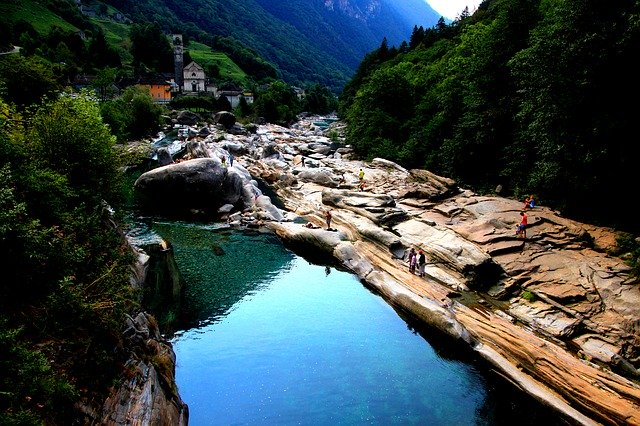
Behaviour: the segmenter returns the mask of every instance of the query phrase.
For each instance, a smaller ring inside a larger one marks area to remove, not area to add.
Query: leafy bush
[[[633,268],[632,274],[637,277],[640,276],[640,239],[629,233],[621,232],[616,237],[616,247],[609,253],[614,256],[620,256],[624,258],[626,264]]]
[[[101,112],[104,122],[108,124],[111,130],[118,140],[122,142],[143,137],[157,133],[160,128],[162,121],[162,117],[164,110],[162,106],[156,104],[148,91],[141,87],[137,86],[132,86],[127,88],[122,96],[116,99],[104,102],[100,106]]]
[[[125,314],[136,306],[136,298],[129,283],[130,267],[134,257],[116,227],[111,207],[119,212],[123,179],[114,147],[114,139],[100,117],[98,105],[89,97],[81,96],[75,99],[62,97],[19,116],[0,100],[0,227],[0,266],[4,272],[0,284],[0,424],[69,424],[78,417],[73,404],[79,400],[101,401],[123,366],[127,355],[123,352],[121,329]]]
[[[521,293],[520,297],[525,300],[529,302],[531,302],[535,301],[536,297],[535,294],[527,290],[525,290]]]

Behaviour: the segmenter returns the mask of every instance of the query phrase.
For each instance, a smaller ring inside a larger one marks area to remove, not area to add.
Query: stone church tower
[[[183,43],[181,34],[174,34],[172,37],[172,41],[174,52],[174,72],[175,76],[174,78],[176,83],[181,90],[183,86],[183,70],[184,66],[183,51]]]

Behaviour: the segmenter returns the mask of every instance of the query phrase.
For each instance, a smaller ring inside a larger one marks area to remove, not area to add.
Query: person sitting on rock
[[[535,205],[535,199],[534,195],[530,195],[525,199],[523,207],[523,210],[533,208]]]
[[[535,196],[533,195],[531,195],[529,201],[529,208],[534,208],[535,206]]]

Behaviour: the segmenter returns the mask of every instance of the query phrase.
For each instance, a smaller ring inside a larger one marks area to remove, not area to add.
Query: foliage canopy
[[[0,286],[0,341],[2,350],[0,376],[0,424],[69,424],[78,417],[73,408],[78,399],[103,398],[114,377],[114,371],[121,371],[126,354],[122,352],[121,327],[125,316],[137,303],[129,282],[130,266],[134,257],[114,223],[118,221],[112,210],[119,211],[123,181],[114,147],[114,138],[102,121],[97,103],[89,97],[82,95],[76,98],[62,97],[42,104],[20,114],[0,99],[0,220],[0,263],[4,273]]]
[[[509,194],[519,197],[534,193],[544,203],[571,217],[638,232],[638,223],[628,204],[628,184],[637,180],[635,161],[640,153],[640,145],[629,141],[627,136],[635,133],[635,108],[629,108],[640,93],[636,80],[635,54],[640,46],[640,4],[632,0],[625,0],[612,5],[589,2],[525,0],[497,0],[483,3],[473,16],[466,15],[448,25],[443,22],[432,28],[415,27],[408,46],[390,48],[384,43],[366,57],[340,97],[340,115],[347,123],[347,139],[364,157],[384,156],[410,168],[427,168],[435,173],[456,179],[460,184],[484,193],[493,191],[499,185]]]

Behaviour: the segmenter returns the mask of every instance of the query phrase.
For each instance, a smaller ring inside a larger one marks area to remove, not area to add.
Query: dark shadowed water
[[[188,285],[186,307],[179,330],[171,337],[177,357],[176,377],[180,394],[189,407],[191,425],[513,425],[564,424],[555,416],[487,371],[467,348],[451,345],[446,338],[406,321],[378,295],[370,291],[352,274],[334,267],[313,264],[287,250],[273,235],[224,230],[211,226],[173,222],[153,224],[152,230],[172,243],[179,267]]]

